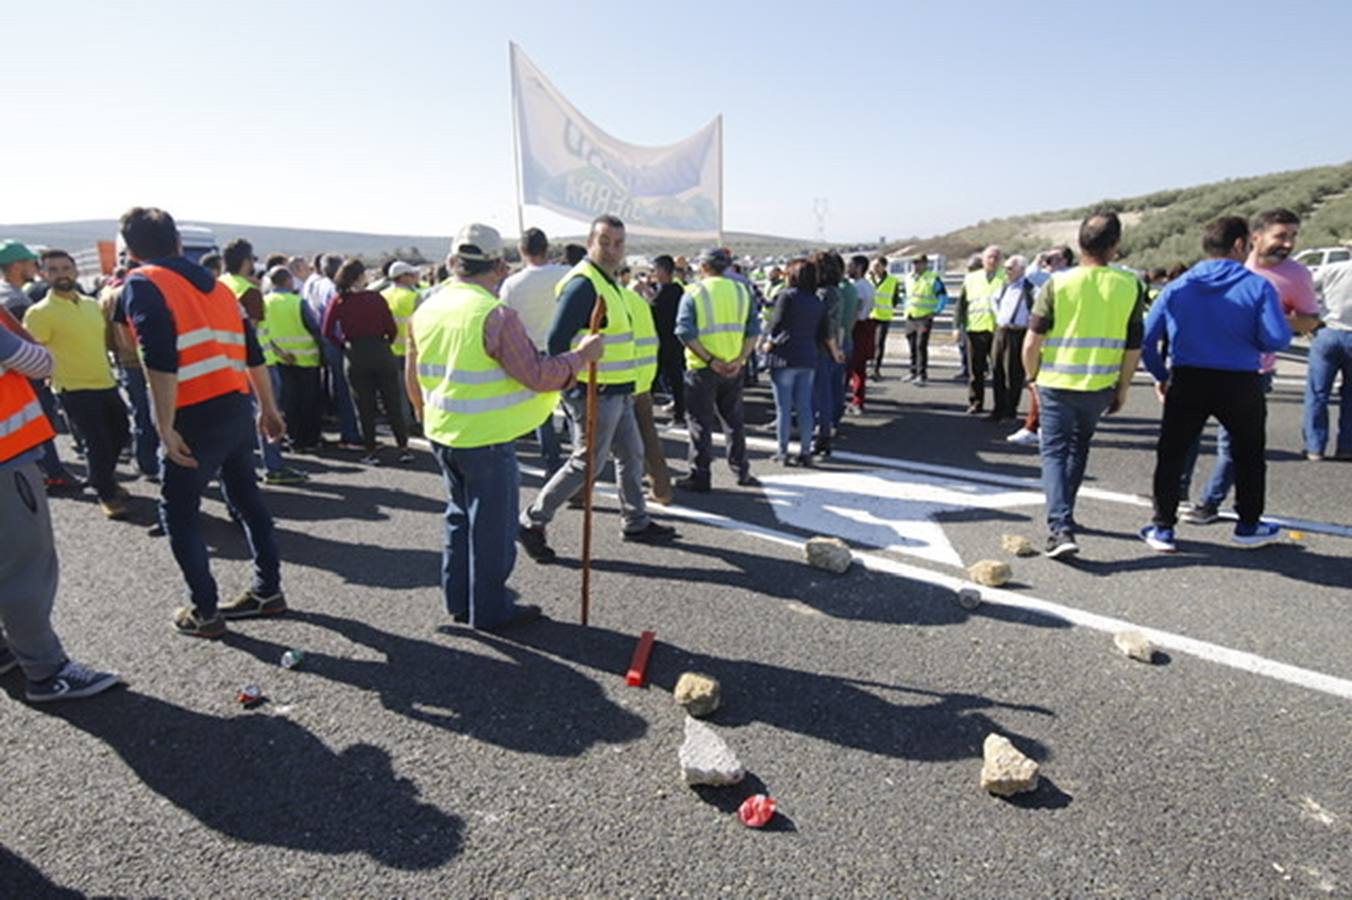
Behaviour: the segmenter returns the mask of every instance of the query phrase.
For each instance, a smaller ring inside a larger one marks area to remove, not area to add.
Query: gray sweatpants
[[[62,646],[51,625],[51,614],[57,590],[59,573],[47,498],[39,466],[35,462],[0,470],[0,644],[7,644],[18,659],[29,681],[41,681],[54,676],[67,659]]]
[[[599,396],[594,438],[595,442],[594,473],[600,473],[612,451],[615,457],[623,530],[632,533],[646,528],[649,523],[642,480],[644,472],[644,447],[635,416],[632,394]],[[525,527],[546,525],[553,519],[557,511],[583,487],[585,479],[586,394],[575,397],[564,397],[572,422],[572,452],[569,458],[544,486],[534,501],[521,515],[520,524]]]

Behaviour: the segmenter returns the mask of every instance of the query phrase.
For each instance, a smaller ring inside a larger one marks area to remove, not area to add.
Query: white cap
[[[413,275],[417,276],[419,272],[418,268],[406,262],[400,260],[394,262],[390,267],[388,271],[388,279],[393,280],[405,275]]]

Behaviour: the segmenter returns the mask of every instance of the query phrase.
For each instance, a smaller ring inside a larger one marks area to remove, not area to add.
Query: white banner
[[[721,232],[722,166],[722,122],[721,115],[692,136],[676,144],[662,147],[635,146],[609,136],[574,108],[515,44],[511,44],[513,110],[518,148],[520,203],[542,206],[562,215],[589,222],[600,214],[616,214],[633,234],[678,238],[718,238]]]

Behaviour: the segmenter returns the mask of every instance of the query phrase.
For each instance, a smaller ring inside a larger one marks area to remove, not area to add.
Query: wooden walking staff
[[[589,618],[593,492],[593,483],[596,465],[595,454],[595,428],[598,411],[598,362],[594,361],[588,364],[588,377],[586,399],[585,443],[586,447],[584,493],[584,524],[582,544],[581,624],[586,627]],[[589,327],[591,335],[599,334],[606,314],[605,301],[598,290],[591,315]]]

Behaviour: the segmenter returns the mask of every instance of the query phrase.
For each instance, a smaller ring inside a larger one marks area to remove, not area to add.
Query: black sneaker
[[[677,479],[674,483],[674,487],[679,489],[697,493],[708,493],[712,490],[709,480],[698,477],[694,475],[688,475]]]
[[[197,612],[190,607],[182,607],[177,610],[173,619],[173,625],[177,633],[185,636],[209,639],[217,639],[223,637],[226,633],[226,626],[223,618],[218,614],[208,618],[201,617]]]
[[[1220,518],[1218,507],[1203,503],[1199,503],[1182,513],[1180,517],[1186,523],[1197,525],[1205,525],[1217,522]]]
[[[537,563],[546,564],[554,562],[557,558],[555,551],[548,546],[544,526],[518,526],[517,541],[529,557]]]
[[[760,487],[761,483],[756,477],[749,472],[744,472],[737,479],[737,485],[743,487]]]
[[[666,543],[678,536],[675,528],[663,525],[651,520],[644,528],[633,532],[623,532],[622,539],[627,542],[636,542],[649,544]]]
[[[1063,532],[1051,535],[1047,538],[1045,555],[1049,558],[1055,559],[1078,554],[1079,548],[1070,532]]]
[[[223,619],[232,620],[280,615],[288,610],[284,594],[280,591],[269,597],[260,597],[252,589],[248,589],[235,599],[219,606],[219,614]]]
[[[31,702],[36,703],[85,698],[104,691],[122,682],[117,674],[93,670],[73,660],[67,660],[55,675],[45,680],[30,682],[27,687],[26,698]]]

